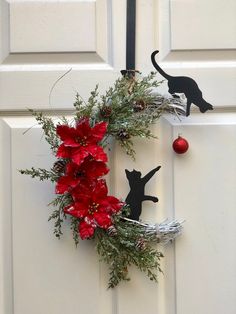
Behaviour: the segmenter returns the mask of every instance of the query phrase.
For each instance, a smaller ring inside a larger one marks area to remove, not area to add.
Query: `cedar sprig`
[[[54,155],[55,155],[60,144],[60,140],[57,135],[56,132],[56,127],[54,123],[52,118],[48,117],[45,116],[42,112],[38,112],[31,109],[28,109],[35,118],[39,125],[41,125],[44,132],[45,138],[45,139],[49,144]]]
[[[110,275],[108,287],[113,289],[121,280],[130,280],[128,273],[128,269],[131,265],[135,265],[138,269],[146,274],[150,280],[157,281],[157,271],[162,272],[160,266],[160,261],[163,256],[163,254],[156,249],[152,247],[152,241],[144,231],[143,227],[140,225],[131,225],[122,220],[122,216],[116,216],[114,226],[116,229],[116,234],[112,236],[102,229],[96,229],[97,246],[97,250],[101,260],[105,262],[109,265]],[[137,243],[141,238],[145,243],[145,248],[140,249],[137,245]]]
[[[87,102],[84,102],[80,95],[77,92],[76,98],[76,102],[75,100],[74,106],[76,110],[76,116],[78,120],[82,119],[80,118],[89,117],[91,121],[91,122],[95,122],[95,116],[97,111],[98,105],[98,98],[99,94],[98,90],[98,86],[97,84],[95,88],[90,94],[90,96]]]
[[[41,168],[37,168],[31,167],[31,169],[19,170],[20,173],[23,174],[31,176],[33,178],[39,178],[40,181],[49,180],[52,182],[56,182],[58,179],[58,175],[54,172],[50,170],[48,170]]]
[[[79,235],[78,231],[79,223],[79,219],[75,217],[71,216],[71,227],[73,239],[77,248],[78,245],[79,243]]]
[[[50,216],[49,215],[48,221],[54,220],[54,234],[59,240],[62,234],[62,224],[63,222],[66,218],[66,216],[64,212],[64,208],[69,205],[72,201],[72,199],[70,195],[68,194],[64,194],[62,195],[58,195],[53,201],[48,204],[48,206],[51,206],[56,207],[55,209]]]

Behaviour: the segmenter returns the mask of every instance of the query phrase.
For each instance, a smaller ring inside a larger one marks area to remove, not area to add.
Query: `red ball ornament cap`
[[[175,139],[172,145],[174,151],[178,154],[182,154],[186,152],[187,152],[188,148],[189,148],[189,144],[188,144],[187,140],[179,135],[177,139]]]

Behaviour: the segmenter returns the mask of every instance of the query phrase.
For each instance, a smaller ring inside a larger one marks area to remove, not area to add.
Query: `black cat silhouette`
[[[125,201],[127,205],[129,205],[131,212],[129,216],[130,219],[136,220],[138,221],[142,211],[142,202],[148,200],[152,201],[153,202],[158,202],[158,198],[157,197],[145,195],[145,185],[151,178],[161,167],[160,165],[145,175],[142,179],[141,174],[141,172],[134,170],[131,172],[126,169],[125,170],[127,178],[129,182],[130,188],[130,192],[129,192]]]
[[[213,106],[204,100],[202,96],[202,93],[197,84],[192,78],[183,76],[171,76],[164,72],[156,62],[155,59],[156,54],[160,51],[157,50],[152,53],[151,58],[152,63],[155,68],[162,76],[168,80],[169,93],[173,95],[175,97],[179,97],[175,94],[178,93],[184,93],[187,99],[186,115],[187,117],[190,113],[190,107],[192,103],[198,107],[202,113],[206,112],[208,110],[213,110]]]

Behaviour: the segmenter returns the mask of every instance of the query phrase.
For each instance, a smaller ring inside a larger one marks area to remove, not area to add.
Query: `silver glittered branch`
[[[166,220],[159,224],[158,223],[154,224],[149,224],[138,221],[133,220],[128,218],[124,218],[127,222],[134,225],[138,225],[143,227],[143,231],[145,235],[149,237],[152,241],[160,243],[164,245],[168,243],[173,241],[176,237],[180,235],[182,231],[184,221],[170,220]]]
[[[186,114],[186,99],[184,95],[182,94],[178,96],[174,97],[170,95],[166,96],[161,95],[153,90],[152,94],[154,97],[154,102],[150,104],[148,104],[148,108],[147,109],[151,111],[164,111],[167,113],[175,114],[178,116],[185,116]]]

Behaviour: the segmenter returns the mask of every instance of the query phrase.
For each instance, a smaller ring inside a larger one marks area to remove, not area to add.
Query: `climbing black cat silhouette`
[[[168,80],[169,93],[173,95],[175,97],[179,97],[175,94],[178,93],[184,93],[187,99],[186,115],[187,117],[190,113],[190,107],[192,103],[198,107],[202,113],[206,112],[208,110],[213,110],[213,106],[204,100],[202,96],[202,93],[197,84],[192,78],[183,76],[171,76],[164,72],[156,62],[155,59],[156,54],[160,51],[157,50],[152,53],[151,58],[152,63],[155,68],[162,76]]]
[[[160,165],[145,175],[142,179],[141,174],[141,172],[134,170],[131,172],[126,169],[125,170],[127,178],[129,182],[130,188],[130,192],[129,192],[125,201],[129,206],[131,210],[131,212],[129,216],[130,219],[136,220],[138,221],[142,211],[142,202],[148,200],[152,201],[153,202],[158,202],[158,198],[157,197],[145,195],[145,185],[151,178],[161,167]]]

